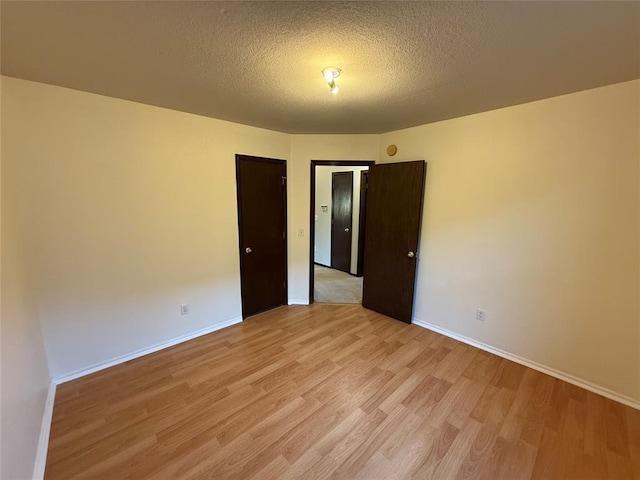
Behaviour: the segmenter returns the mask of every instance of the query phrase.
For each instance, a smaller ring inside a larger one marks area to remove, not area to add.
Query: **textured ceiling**
[[[156,2],[1,2],[2,74],[292,133],[379,133],[633,79],[640,77],[640,3],[590,2]],[[321,68],[331,65],[341,67],[340,94],[333,96],[321,76]]]

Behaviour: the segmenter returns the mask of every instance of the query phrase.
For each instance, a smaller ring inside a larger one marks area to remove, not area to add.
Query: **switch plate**
[[[304,237],[304,228],[298,228],[298,236],[300,237]]]
[[[189,313],[189,304],[181,304],[180,307],[180,311],[181,315],[188,315]]]

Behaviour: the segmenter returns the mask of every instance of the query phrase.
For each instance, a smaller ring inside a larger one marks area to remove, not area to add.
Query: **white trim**
[[[55,396],[56,388],[56,383],[51,382],[49,386],[42,421],[40,434],[37,449],[33,475],[33,480],[41,480],[44,478],[47,456],[49,440]]]
[[[289,299],[288,304],[289,305],[309,305],[309,303],[308,299]]]
[[[634,399],[630,397],[616,393],[616,392],[561,371],[522,357],[454,332],[418,319],[414,317],[412,323],[416,325],[433,331],[496,355],[562,380],[587,390],[623,404],[632,408],[640,410],[640,401]]]
[[[182,336],[176,337],[170,340],[127,354],[121,356],[61,375],[53,379],[54,384],[61,384],[96,372],[140,357],[196,338],[219,330],[242,322],[242,317],[237,317],[230,320],[207,327]]]

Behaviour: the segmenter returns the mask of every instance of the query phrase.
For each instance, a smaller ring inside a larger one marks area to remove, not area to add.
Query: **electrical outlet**
[[[482,309],[478,308],[476,312],[476,320],[481,321],[485,321],[486,313],[486,311]]]
[[[181,304],[180,307],[180,311],[181,315],[188,315],[189,313],[189,304]]]

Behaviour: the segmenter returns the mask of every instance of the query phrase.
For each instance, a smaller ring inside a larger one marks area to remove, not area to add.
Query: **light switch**
[[[300,237],[304,237],[304,228],[299,228],[298,231],[298,236]]]

